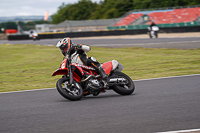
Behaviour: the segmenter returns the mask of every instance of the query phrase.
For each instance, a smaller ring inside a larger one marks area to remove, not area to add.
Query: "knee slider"
[[[94,57],[90,57],[90,58],[93,62],[97,62],[97,61]]]

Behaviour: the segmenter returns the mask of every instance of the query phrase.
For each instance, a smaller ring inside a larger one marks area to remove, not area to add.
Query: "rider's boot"
[[[107,76],[105,72],[102,67],[103,66],[99,66],[98,68],[100,76],[102,77],[102,81],[104,85],[104,88],[107,88]]]

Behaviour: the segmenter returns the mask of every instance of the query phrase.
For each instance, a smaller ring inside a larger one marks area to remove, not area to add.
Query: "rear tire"
[[[158,38],[158,34],[156,30],[155,33],[155,37]]]
[[[117,85],[117,84],[110,87],[112,89],[117,93],[121,95],[129,95],[133,93],[135,89],[135,87],[134,83],[131,78],[127,75],[121,72],[115,72],[110,76],[115,76],[115,77],[127,79],[126,80],[124,85]]]
[[[74,81],[72,82],[74,82],[74,86],[70,86],[69,83],[69,79],[68,77],[66,78],[62,78],[57,81],[56,87],[59,93],[65,98],[72,101],[80,100],[83,96],[83,90],[81,86],[78,82]]]

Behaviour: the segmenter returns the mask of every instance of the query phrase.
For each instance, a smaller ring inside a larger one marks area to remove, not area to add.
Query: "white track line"
[[[156,132],[159,133],[189,133],[193,132],[200,131],[200,129],[191,129],[187,130],[182,130],[174,131],[160,132]]]
[[[133,80],[134,82],[143,81],[154,80],[163,79],[176,78],[187,77],[196,76],[200,76],[200,74],[195,74],[191,75],[185,75],[177,76],[165,77],[155,78],[147,79]]]
[[[4,94],[15,93],[26,92],[39,91],[47,90],[56,89],[54,88],[46,88],[42,89],[36,89],[30,90],[16,91],[4,92],[0,92],[0,94]]]
[[[195,74],[191,75],[187,75],[177,76],[165,77],[155,78],[147,79],[133,80],[135,82],[145,81],[152,80],[166,79],[175,78],[187,77],[196,76],[200,76],[200,74]],[[47,90],[56,89],[54,88],[46,88],[42,89],[38,89],[28,90],[18,91],[4,92],[0,92],[0,94],[7,94],[12,93],[27,92],[38,91]]]

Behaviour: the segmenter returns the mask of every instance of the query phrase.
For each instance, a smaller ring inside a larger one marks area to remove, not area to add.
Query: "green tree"
[[[127,12],[131,10],[133,10],[133,0],[105,0],[101,3],[100,3],[96,9],[96,10],[92,15],[91,19],[101,19],[116,18],[121,16]]]
[[[58,9],[57,13],[52,15],[51,17],[52,19],[52,23],[56,23],[55,24],[63,21],[67,19],[66,18],[65,14],[69,14],[67,13],[67,9],[71,6],[69,5],[71,4],[65,5],[65,3],[62,3],[62,4]]]
[[[59,23],[67,19],[68,20],[79,20],[90,19],[90,18],[92,14],[96,9],[97,5],[97,3],[90,2],[92,1],[90,0],[82,0],[78,1],[78,3],[65,5],[64,3],[60,6],[58,12],[56,14],[52,15],[52,22],[55,23]]]
[[[105,19],[110,18],[117,18],[119,15],[119,13],[117,9],[116,8],[112,8],[108,10],[104,15],[104,17]]]

